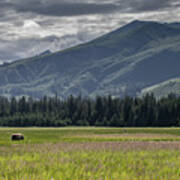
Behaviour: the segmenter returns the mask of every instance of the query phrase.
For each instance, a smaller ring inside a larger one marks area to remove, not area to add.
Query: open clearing
[[[137,180],[180,180],[180,128],[94,128],[12,128],[0,128],[0,179],[9,180],[59,180],[97,180],[120,180],[118,179]],[[12,142],[10,139],[11,134],[16,132],[24,134],[26,140]]]

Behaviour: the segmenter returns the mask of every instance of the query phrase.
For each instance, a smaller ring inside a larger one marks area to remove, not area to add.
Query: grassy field
[[[180,129],[176,128],[106,128],[21,128],[0,128],[0,180],[62,180],[122,180],[152,180],[180,180]],[[12,142],[10,138],[12,133],[20,133],[24,134],[26,140],[18,142]]]

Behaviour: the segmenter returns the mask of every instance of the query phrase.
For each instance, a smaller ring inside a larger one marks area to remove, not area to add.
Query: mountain
[[[180,95],[180,78],[176,78],[178,79],[174,79],[168,80],[159,84],[146,88],[141,91],[140,96],[143,96],[148,93],[153,93],[156,97],[160,98],[165,97],[169,95],[171,93],[175,94]]]
[[[133,21],[127,25],[87,43],[83,44],[61,51],[54,53],[49,53],[34,57],[17,61],[5,66],[0,66],[0,94],[7,96],[20,96],[24,95],[38,97],[45,95],[51,96],[56,94],[60,97],[64,98],[70,95],[70,94],[88,96],[93,97],[97,95],[104,95],[111,94],[120,97],[126,95],[134,96],[141,92],[143,89],[168,80],[180,77],[180,29],[177,25],[164,23],[137,21]]]
[[[47,50],[43,52],[38,55],[39,56],[48,55],[52,53],[50,50]]]

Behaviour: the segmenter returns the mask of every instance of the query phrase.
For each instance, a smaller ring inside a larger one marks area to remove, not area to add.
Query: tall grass
[[[18,129],[2,128],[0,131],[0,179],[5,180],[82,180],[135,180],[176,180],[180,179],[180,150],[179,133],[180,129],[136,129],[106,128],[73,128],[57,129],[53,128],[49,129],[32,128],[24,129]],[[25,134],[25,141],[19,142],[11,142],[10,135],[14,132],[19,132]]]

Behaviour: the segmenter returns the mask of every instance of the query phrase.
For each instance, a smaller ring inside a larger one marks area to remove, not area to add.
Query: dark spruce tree
[[[39,100],[23,97],[19,99],[13,98],[9,99],[5,97],[0,97],[0,126],[24,127],[29,126],[34,126],[47,127],[52,126],[56,127],[69,126],[101,126],[124,127],[163,127],[180,126],[180,97],[172,94],[157,101],[153,95],[154,94],[148,94],[142,98],[137,98],[126,97],[122,99],[118,98],[113,98],[110,96],[104,97],[98,96],[94,99],[81,98],[81,96],[77,97],[71,96],[65,100],[61,100],[56,97],[46,97],[46,96]]]

